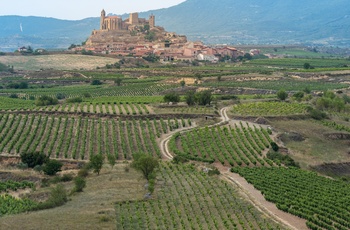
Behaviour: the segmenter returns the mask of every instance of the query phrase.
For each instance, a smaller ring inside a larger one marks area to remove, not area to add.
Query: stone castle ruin
[[[117,16],[106,16],[106,14],[105,10],[102,10],[100,20],[100,31],[133,31],[136,27],[145,26],[149,26],[149,28],[154,28],[155,26],[155,16],[151,15],[147,21],[145,18],[139,18],[138,13],[131,13],[129,18],[125,20],[122,20],[122,18]]]

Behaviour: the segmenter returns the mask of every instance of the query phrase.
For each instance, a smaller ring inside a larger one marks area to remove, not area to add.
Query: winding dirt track
[[[306,220],[302,219],[298,217],[282,211],[278,209],[274,203],[266,201],[264,197],[259,190],[255,189],[253,185],[249,184],[245,179],[238,174],[232,173],[230,172],[228,167],[224,167],[220,166],[222,167],[218,167],[221,173],[221,177],[229,182],[234,184],[238,186],[241,193],[244,194],[247,198],[254,206],[267,215],[291,229],[298,230],[307,230]],[[180,130],[178,130],[169,134],[161,140],[160,144],[160,148],[163,155],[165,159],[171,160],[173,157],[168,148],[168,143],[172,136],[177,132]],[[222,108],[220,111],[221,121],[218,123],[209,127],[221,125],[230,120],[226,112],[228,108]],[[192,127],[184,128],[180,132],[187,132],[191,130],[197,126]]]

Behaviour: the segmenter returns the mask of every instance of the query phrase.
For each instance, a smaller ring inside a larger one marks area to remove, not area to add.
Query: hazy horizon
[[[77,0],[71,1],[67,0],[55,1],[51,1],[48,5],[48,1],[40,0],[29,0],[25,1],[21,0],[12,0],[2,4],[0,11],[0,16],[18,15],[19,16],[35,16],[48,17],[69,20],[78,20],[90,17],[99,17],[101,9],[105,9],[106,13],[121,14],[135,12],[140,12],[168,7],[176,5],[185,1],[186,0],[164,0],[160,1],[156,0],[147,1],[141,0],[135,0],[127,1],[123,0],[115,1],[106,0],[94,1],[89,1]]]

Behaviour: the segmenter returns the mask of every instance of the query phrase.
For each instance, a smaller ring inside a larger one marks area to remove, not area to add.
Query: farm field
[[[0,152],[9,156],[18,155],[23,152],[42,152],[53,158],[66,159],[88,160],[92,155],[99,154],[113,154],[119,160],[131,160],[133,153],[144,152],[161,158],[161,154],[157,142],[162,135],[184,127],[191,126],[191,121],[183,119],[153,120],[131,120],[125,121],[110,119],[96,119],[68,117],[54,117],[38,115],[20,115],[6,114],[0,116],[0,133],[1,137]]]
[[[277,116],[299,115],[306,114],[306,106],[305,104],[297,103],[275,102],[257,102],[255,103],[242,103],[238,105],[233,106],[232,110],[230,111],[232,115],[237,116]]]
[[[244,125],[241,122],[240,125],[235,124],[234,127],[222,127],[198,129],[194,131],[184,133],[173,136],[169,144],[170,150],[177,155],[180,155],[192,160],[207,162],[219,161],[222,165],[238,166],[258,166],[271,165],[274,163],[264,157],[263,151],[270,147],[271,140],[267,131],[260,127],[256,126]]]
[[[290,229],[301,226],[305,229],[349,229],[349,176],[346,168],[350,163],[349,146],[350,126],[349,120],[350,100],[348,59],[316,59],[300,58],[251,60],[213,64],[201,62],[176,62],[172,64],[148,63],[144,60],[127,57],[120,62],[113,58],[82,56],[78,63],[69,59],[80,56],[72,55],[65,60],[57,59],[58,55],[34,56],[26,62],[27,56],[8,56],[4,58],[23,58],[23,64],[15,64],[14,73],[7,72],[0,76],[0,225],[14,229],[55,229],[59,226],[66,229],[94,228],[99,229]],[[51,197],[50,190],[61,185],[67,193],[67,200],[59,207],[32,212]],[[157,166],[154,172],[147,175],[138,165],[141,158]],[[57,159],[62,165],[56,176],[47,176],[47,166]],[[31,153],[44,159],[29,165],[23,155]],[[283,101],[275,93],[283,88],[289,96]],[[303,64],[309,62],[315,69],[303,70]],[[299,103],[293,95],[299,91],[303,91]],[[77,186],[84,181],[86,186],[79,192]],[[41,62],[51,70],[39,70]],[[272,210],[284,212],[287,216],[279,216]],[[290,222],[294,217],[301,222],[296,225]],[[95,169],[97,163],[102,167],[101,172]],[[254,198],[254,194],[261,194],[259,200]],[[101,156],[101,162],[93,162]],[[70,66],[63,61],[72,61]]]
[[[49,69],[51,68],[61,70],[68,70],[91,69],[95,69],[98,67],[104,66],[107,64],[113,64],[118,61],[118,59],[112,58],[100,57],[85,55],[58,54],[60,55],[50,55],[28,56],[0,56],[0,62],[11,66],[15,66],[19,70],[32,70]]]
[[[155,199],[150,201],[130,202],[121,202],[116,205],[116,209],[117,229],[222,229],[284,229],[284,227],[278,225],[259,212],[249,203],[241,199],[237,189],[227,182],[218,180],[216,176],[211,177],[200,172],[196,168],[191,165],[178,165],[169,163],[161,165],[159,175],[157,179],[160,185],[158,190],[155,193]]]
[[[270,168],[262,167],[260,168],[233,168],[232,171],[238,173],[247,179],[248,182],[252,184],[263,193],[267,200],[276,203],[278,208],[282,210],[303,218],[307,220],[307,226],[311,229],[350,229],[350,212],[349,208],[350,194],[350,184],[339,180],[337,181],[327,178],[319,176],[315,173],[291,168]]]

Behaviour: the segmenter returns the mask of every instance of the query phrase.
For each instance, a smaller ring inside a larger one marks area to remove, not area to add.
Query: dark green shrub
[[[28,167],[33,168],[38,165],[42,165],[48,161],[49,159],[44,153],[34,152],[26,152],[28,153],[23,153],[19,156],[21,157],[21,161],[25,164],[27,164]]]
[[[271,142],[270,144],[272,149],[276,152],[279,150],[279,146],[274,142]]]
[[[47,175],[54,175],[58,172],[61,171],[61,168],[63,165],[64,164],[56,160],[48,160],[50,161],[46,162],[43,168],[43,172]]]

